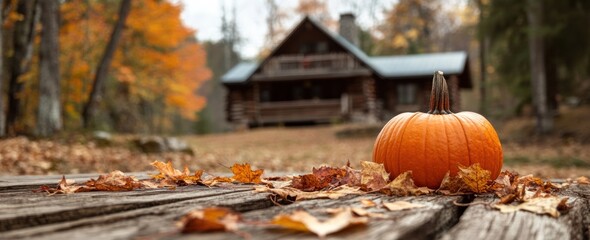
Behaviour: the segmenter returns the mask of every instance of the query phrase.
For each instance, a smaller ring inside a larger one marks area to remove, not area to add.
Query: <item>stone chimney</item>
[[[359,44],[359,38],[358,27],[356,24],[355,18],[354,14],[350,13],[344,13],[340,15],[339,26],[339,34],[351,43],[358,47]]]

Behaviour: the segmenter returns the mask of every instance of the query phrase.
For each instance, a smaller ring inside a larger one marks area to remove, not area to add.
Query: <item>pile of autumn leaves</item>
[[[364,161],[361,170],[351,168],[349,164],[342,167],[323,166],[318,168],[313,168],[312,173],[298,176],[285,176],[262,178],[263,170],[252,170],[249,164],[235,164],[231,167],[232,177],[213,176],[203,177],[203,170],[198,170],[193,173],[186,167],[181,171],[174,168],[170,162],[166,163],[155,161],[151,165],[160,172],[147,180],[141,180],[118,171],[99,176],[97,180],[91,179],[82,185],[70,184],[64,176],[56,188],[44,186],[39,190],[52,194],[65,194],[92,191],[129,191],[137,189],[170,188],[174,190],[177,186],[200,185],[211,187],[232,184],[254,184],[254,192],[272,193],[268,198],[278,205],[291,203],[300,200],[324,198],[335,199],[348,195],[379,194],[398,196],[413,196],[433,194],[446,195],[495,194],[500,201],[486,203],[502,212],[512,212],[521,210],[558,217],[561,211],[569,208],[566,197],[559,197],[556,193],[572,183],[583,184],[590,184],[589,180],[585,177],[559,184],[546,181],[531,175],[523,176],[504,170],[496,180],[489,180],[491,173],[475,164],[468,167],[460,166],[457,175],[453,176],[447,173],[439,189],[429,189],[425,187],[417,187],[412,179],[412,172],[404,172],[392,180],[382,164]],[[319,236],[325,236],[351,226],[368,223],[369,218],[382,218],[382,215],[359,208],[348,207],[328,210],[334,216],[322,222],[307,212],[302,210],[287,214],[278,215],[268,224],[279,227],[315,233]],[[184,216],[179,223],[182,232],[238,231],[238,226],[245,224],[239,214],[225,208],[212,207],[193,211]],[[383,208],[393,211],[424,207],[424,205],[401,201],[380,203]],[[365,208],[377,207],[377,203],[364,198],[361,202]]]

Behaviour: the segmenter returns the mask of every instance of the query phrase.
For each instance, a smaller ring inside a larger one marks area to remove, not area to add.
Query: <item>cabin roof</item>
[[[368,67],[378,75],[384,78],[400,78],[418,76],[426,76],[431,75],[438,70],[442,71],[446,74],[460,74],[464,72],[466,66],[467,58],[466,52],[458,52],[436,53],[407,55],[387,56],[369,57],[359,48],[340,35],[333,32],[311,17],[306,16],[280,44],[274,50],[279,48],[303,22],[309,21]],[[221,77],[222,83],[229,84],[245,83],[263,63],[267,61],[268,57],[260,62],[254,62],[250,61],[240,62]],[[272,52],[269,57],[273,55]]]
[[[434,72],[439,70],[446,74],[461,74],[465,69],[467,58],[467,54],[464,52],[448,52],[444,53],[439,53],[419,54],[409,55],[389,56],[371,57],[370,60],[371,64],[380,75],[386,78],[397,78],[419,76],[428,76],[433,75]]]
[[[258,63],[254,62],[252,62],[245,61],[237,64],[221,77],[221,79],[223,83],[238,83],[245,82],[258,67]]]

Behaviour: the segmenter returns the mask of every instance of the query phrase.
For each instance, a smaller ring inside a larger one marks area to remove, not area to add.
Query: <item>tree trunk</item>
[[[18,81],[20,76],[29,70],[33,51],[33,42],[35,33],[34,28],[39,19],[39,12],[37,8],[37,1],[31,0],[29,1],[19,1],[17,7],[17,12],[22,15],[23,19],[15,23],[13,37],[13,54],[10,60],[8,77],[9,81],[8,100],[8,106],[6,122],[6,130],[8,135],[13,136],[23,131],[22,126],[18,126],[17,121],[21,117],[20,94],[23,88],[23,83]]]
[[[99,64],[93,83],[90,95],[83,109],[83,123],[85,128],[89,128],[92,120],[96,112],[96,109],[102,95],[101,91],[105,84],[114,53],[121,36],[125,23],[127,17],[128,17],[131,7],[131,0],[122,0],[119,11],[118,18],[102,58]]]
[[[60,102],[60,88],[59,57],[59,4],[58,0],[44,0],[40,2],[42,28],[39,55],[39,101],[37,121],[37,135],[45,137],[49,136],[60,130],[62,126]]]
[[[537,134],[545,134],[551,131],[553,127],[553,121],[552,117],[549,113],[547,102],[546,76],[544,42],[542,34],[538,33],[543,24],[542,21],[542,1],[534,0],[527,0],[527,15],[529,23],[529,46],[531,70],[531,82],[533,93],[533,103],[535,107],[535,111],[537,122]]]
[[[4,69],[3,62],[4,55],[3,52],[3,44],[2,40],[3,34],[3,29],[0,29],[0,137],[4,137],[5,135],[5,118],[4,103],[3,98],[4,100],[3,79],[4,81],[3,70]],[[0,23],[4,23],[3,14],[0,14]],[[4,1],[0,0],[0,9],[2,9],[4,5]]]

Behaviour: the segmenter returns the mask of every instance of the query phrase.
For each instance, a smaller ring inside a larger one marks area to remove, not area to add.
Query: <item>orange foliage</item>
[[[178,113],[185,118],[193,120],[197,111],[204,107],[206,99],[196,94],[198,88],[212,76],[206,65],[206,53],[194,37],[196,31],[182,24],[180,17],[182,10],[182,4],[166,1],[150,0],[148,1],[133,1],[133,5],[110,69],[110,79],[115,79],[120,83],[129,87],[128,98],[131,104],[141,101],[152,102],[162,99],[166,113]],[[93,75],[104,50],[117,15],[118,4],[110,2],[73,0],[61,4],[62,25],[60,31],[62,82],[62,98],[67,117],[76,120],[80,117],[82,104],[87,100],[92,82]]]

